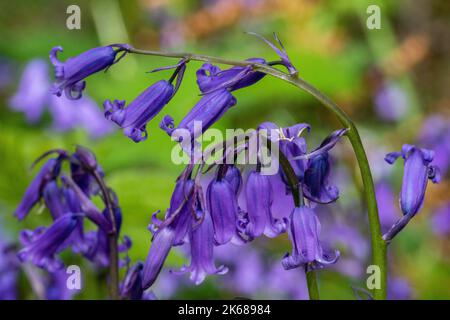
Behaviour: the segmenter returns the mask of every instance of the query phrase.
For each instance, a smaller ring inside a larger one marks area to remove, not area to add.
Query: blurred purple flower
[[[435,155],[433,161],[436,166],[441,170],[442,175],[446,174],[450,165],[450,120],[443,115],[436,114],[429,117],[424,121],[420,134],[419,139],[421,143],[426,147],[432,150],[440,150]]]
[[[407,106],[408,103],[406,94],[403,89],[393,83],[388,82],[383,85],[380,88],[377,92],[374,98],[375,110],[379,117],[384,120],[389,122],[393,122],[398,121],[405,117],[408,111]]]
[[[407,300],[411,299],[413,294],[413,290],[407,280],[403,278],[397,278],[399,277],[395,278],[388,279],[387,298],[387,299],[392,300]]]
[[[54,96],[49,97],[49,110],[52,116],[53,123],[52,128],[57,131],[66,132],[81,127],[93,138],[99,138],[108,134],[115,130],[114,129],[113,125],[104,118],[103,114],[97,104],[86,95],[77,100],[70,100],[63,97],[59,98]]]
[[[18,262],[17,258],[12,249],[12,246],[7,243],[2,234],[0,234],[0,300],[13,300],[17,299],[18,289],[18,277],[19,275]]]
[[[64,132],[81,127],[93,138],[99,138],[113,131],[113,126],[106,120],[97,104],[90,98],[85,96],[75,101],[63,97],[59,98],[54,96],[50,93],[50,83],[48,65],[44,60],[38,59],[33,59],[26,66],[23,73],[18,90],[10,100],[9,103],[12,109],[24,113],[28,123],[37,123],[41,118],[44,111],[48,108],[53,120],[52,129]]]
[[[432,228],[434,232],[438,235],[443,236],[449,235],[450,233],[450,203],[446,203],[446,204],[438,208],[432,217]]]
[[[48,73],[48,65],[44,60],[36,59],[31,61],[26,65],[17,91],[9,101],[10,105],[13,110],[22,112],[25,114],[26,118],[29,123],[36,123],[41,117],[49,98],[50,81]]]

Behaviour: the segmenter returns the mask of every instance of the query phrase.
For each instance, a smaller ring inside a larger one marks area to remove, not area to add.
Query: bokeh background
[[[102,118],[102,102],[107,98],[131,100],[152,83],[170,73],[147,74],[150,69],[175,63],[172,59],[130,55],[106,72],[89,77],[86,93],[90,98],[74,105],[55,102],[46,95],[46,84],[53,77],[47,54],[53,46],[60,45],[64,48],[63,60],[95,46],[117,43],[131,43],[137,48],[201,53],[239,60],[257,56],[277,60],[274,52],[259,40],[243,33],[250,30],[271,37],[272,31],[278,33],[300,75],[336,101],[355,121],[359,128],[373,168],[383,225],[387,227],[400,216],[397,198],[401,183],[402,165],[389,166],[382,160],[386,152],[399,150],[404,142],[435,149],[444,178],[440,185],[429,184],[423,209],[391,245],[389,252],[390,299],[450,299],[450,189],[447,171],[450,160],[450,54],[450,6],[447,0],[384,1],[348,0],[176,0],[10,1],[0,0],[0,236],[3,243],[17,243],[19,230],[45,224],[49,217],[37,208],[28,220],[18,223],[12,215],[33,175],[29,165],[44,151],[54,148],[73,149],[77,143],[94,151],[106,174],[107,181],[118,194],[124,217],[123,230],[134,241],[129,255],[133,261],[145,260],[151,238],[147,228],[152,211],[167,209],[175,180],[182,167],[173,164],[170,157],[173,143],[158,127],[159,119],[169,112],[178,122],[199,99],[194,70],[201,65],[191,61],[180,90],[173,100],[148,127],[149,139],[136,145]],[[290,249],[288,238],[284,235],[274,240],[260,240],[243,248],[229,247],[218,250],[218,258],[231,268],[227,275],[210,277],[200,286],[191,285],[187,276],[171,275],[168,270],[186,263],[183,250],[173,250],[153,291],[158,298],[232,298],[302,299],[308,296],[301,270],[283,271],[280,258]],[[333,178],[341,190],[341,197],[336,205],[318,210],[324,222],[322,237],[342,251],[342,259],[333,267],[319,272],[321,296],[328,299],[354,299],[352,287],[364,287],[370,252],[364,207],[361,203],[361,185],[349,143],[345,140],[333,152]],[[313,126],[307,142],[313,147],[332,130],[340,127],[338,121],[310,96],[278,80],[267,77],[254,86],[235,93],[239,103],[216,124],[216,128],[254,128],[263,121],[274,121],[282,127],[305,121]],[[83,272],[83,288],[73,299],[103,298],[107,295],[103,278],[87,263],[66,252],[66,262],[81,264]],[[81,30],[67,30],[66,25],[66,7],[76,3],[81,9]],[[381,6],[381,30],[369,30],[366,26],[367,8],[371,3]],[[30,299],[35,298],[25,276],[20,273],[15,284],[17,298]],[[16,97],[25,71],[33,85],[27,101]],[[38,99],[44,99],[43,108],[32,109]]]

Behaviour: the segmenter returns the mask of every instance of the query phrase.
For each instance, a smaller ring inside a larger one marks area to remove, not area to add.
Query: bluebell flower
[[[273,218],[272,213],[273,192],[271,182],[269,176],[263,175],[259,172],[253,169],[248,175],[245,188],[246,206],[249,222],[246,228],[246,233],[252,238],[258,237],[263,234],[269,237],[275,237],[286,231],[286,222],[278,220]]]
[[[125,101],[114,100],[113,102],[107,99],[104,103],[105,113],[106,118],[114,122],[122,128],[124,129],[124,134],[135,142],[139,142],[145,140],[147,136],[146,124],[158,114],[161,110],[170,100],[174,93],[174,88],[172,84],[165,80],[160,80],[145,90],[133,101],[125,108]]]
[[[197,78],[197,83],[202,93],[205,94],[223,88],[228,88],[229,92],[250,86],[256,83],[264,77],[265,73],[253,71],[251,66],[235,66],[226,70],[222,70],[218,67],[210,63],[206,63],[196,72]],[[252,58],[245,60],[247,61],[256,63],[265,64],[265,60],[261,58]]]
[[[433,232],[438,235],[442,236],[446,236],[450,234],[450,203],[448,202],[444,204],[444,205],[439,207],[435,212],[432,217],[432,224],[431,222]]]
[[[406,94],[404,90],[396,84],[385,81],[380,87],[376,93],[374,100],[375,108],[376,112],[380,118],[384,120],[389,122],[393,122],[398,121],[405,117],[408,111],[408,103]]]
[[[51,92],[60,97],[63,91],[68,99],[80,99],[86,84],[84,79],[93,74],[102,70],[108,69],[112,65],[116,63],[126,54],[130,47],[125,44],[116,44],[112,45],[94,48],[87,51],[77,56],[69,58],[65,62],[61,62],[57,57],[57,53],[63,51],[62,47],[58,46],[53,48],[50,52],[50,60],[55,69],[55,77],[56,81]],[[116,59],[117,54],[122,52],[122,55]]]
[[[226,172],[223,178],[229,183],[237,195],[239,193],[241,185],[242,185],[242,176],[240,170],[234,165],[228,165],[226,171]]]
[[[288,231],[289,237],[292,243],[292,255],[286,254],[282,261],[283,266],[286,270],[296,268],[303,265],[307,270],[311,270],[335,263],[339,257],[339,251],[336,250],[333,255],[325,253],[319,238],[321,225],[315,213],[310,207],[305,206],[295,207],[290,216]]]
[[[130,268],[127,273],[123,281],[120,285],[120,295],[122,299],[137,300],[141,300],[143,296],[142,280],[142,276],[143,264],[140,262],[138,262]]]
[[[51,158],[47,160],[31,183],[28,187],[20,203],[15,211],[15,216],[20,220],[24,219],[37,202],[40,200],[44,188],[49,181],[55,180],[60,171],[61,167],[61,158]]]
[[[404,144],[401,152],[393,152],[386,155],[385,161],[392,165],[400,155],[404,160],[404,171],[401,191],[400,196],[400,206],[404,216],[395,223],[392,227],[383,237],[387,242],[391,241],[396,234],[402,230],[421,208],[423,204],[428,178],[434,183],[440,182],[440,174],[439,170],[436,166],[429,164],[433,161],[434,155],[434,151],[420,148],[412,145]]]
[[[174,121],[171,116],[167,115],[161,120],[160,127],[169,135],[176,134],[176,129],[183,129],[188,130],[191,140],[195,140],[224,115],[230,108],[236,104],[236,98],[226,89],[219,89],[206,95],[200,99],[200,100],[189,112],[182,120],[176,128],[174,126]],[[201,131],[195,130],[194,122],[198,122],[201,126]]]
[[[196,214],[202,222],[196,224],[189,232],[189,238],[191,262],[189,266],[184,266],[178,271],[173,273],[180,274],[190,272],[190,279],[197,285],[201,284],[207,275],[211,275],[216,274],[221,275],[228,272],[228,268],[222,265],[217,268],[214,262],[214,233],[211,219],[209,213],[203,209],[198,205]]]
[[[53,272],[63,267],[63,263],[56,255],[66,248],[63,245],[75,228],[79,219],[81,219],[81,214],[66,214],[55,220],[55,222],[48,228],[39,228],[34,232],[23,232],[21,236],[21,240],[25,247],[19,251],[18,256],[22,262],[29,261],[35,265],[51,272]]]
[[[215,242],[219,245],[225,244],[231,241],[235,243],[242,243],[242,238],[239,234],[237,227],[237,222],[238,208],[237,197],[235,191],[229,182],[222,177],[218,176],[211,181],[207,189],[206,195],[207,203],[207,208],[211,216],[213,225]]]
[[[295,160],[308,159],[307,168],[304,174],[303,189],[305,197],[312,201],[320,203],[329,203],[337,200],[339,196],[339,191],[337,187],[330,184],[329,180],[330,170],[330,164],[328,151],[332,148],[347,131],[345,128],[334,132],[325,139],[318,148],[309,153],[302,156],[291,158]]]
[[[160,221],[156,219],[156,211],[152,218],[151,230],[154,234],[152,242],[143,270],[143,286],[144,290],[152,286],[159,274],[172,246],[183,244],[188,233],[192,225],[193,216],[193,208],[195,190],[194,181],[190,179],[185,171],[179,178],[177,182],[171,199],[170,206],[168,210],[164,221]]]

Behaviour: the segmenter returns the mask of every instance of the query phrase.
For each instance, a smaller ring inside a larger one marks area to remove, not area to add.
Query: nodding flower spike
[[[160,80],[146,89],[125,108],[125,101],[115,100],[112,103],[111,100],[107,100],[103,103],[106,118],[114,122],[123,129],[124,134],[135,142],[139,142],[147,139],[148,134],[146,128],[147,123],[157,115],[173,96],[174,92],[174,88],[172,84],[165,80]]]
[[[275,237],[286,231],[286,223],[273,218],[271,209],[273,201],[273,191],[269,176],[263,175],[259,172],[254,170],[248,176],[245,188],[245,192],[247,207],[247,211],[249,222],[246,228],[246,232],[252,239],[260,236],[263,234],[270,238]]]
[[[286,51],[282,43],[278,37],[276,33],[274,33],[274,37],[280,46],[280,48],[279,48],[271,42],[262,36],[256,33],[252,32],[247,32],[248,34],[253,35],[261,39],[273,49],[281,59],[283,64],[291,75],[296,75],[298,74],[298,70],[294,67],[288,56]]]
[[[295,207],[292,212],[289,221],[289,227],[288,229],[289,237],[292,243],[292,255],[286,254],[282,261],[282,265],[286,270],[296,268],[300,266],[305,266],[307,270],[311,270],[335,263],[339,257],[339,251],[335,251],[333,256],[325,254],[319,239],[321,225],[317,217],[312,209],[306,206]]]
[[[412,145],[404,144],[401,152],[393,152],[386,155],[385,161],[392,165],[400,155],[404,160],[404,171],[401,191],[400,196],[400,205],[404,216],[398,221],[392,227],[383,237],[388,242],[392,240],[398,232],[404,228],[412,217],[414,217],[421,208],[423,204],[428,178],[434,183],[440,182],[440,171],[436,166],[429,164],[433,161],[434,155],[434,151],[417,147]]]
[[[57,53],[63,51],[62,47],[58,46],[53,48],[50,52],[50,60],[55,69],[55,77],[56,81],[51,92],[60,97],[63,91],[64,91],[68,99],[80,99],[86,84],[84,79],[93,74],[102,70],[106,70],[112,65],[118,62],[129,50],[131,46],[124,44],[114,44],[107,46],[99,47],[91,49],[77,56],[69,58],[65,62],[61,62],[57,57]],[[116,58],[117,54],[121,52],[123,53],[117,60]]]

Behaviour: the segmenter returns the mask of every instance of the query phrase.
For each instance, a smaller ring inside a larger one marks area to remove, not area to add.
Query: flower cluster
[[[74,153],[70,154],[64,150],[51,150],[40,157],[36,162],[45,161],[25,192],[24,196],[15,211],[15,216],[20,220],[25,219],[39,202],[43,202],[51,215],[52,222],[51,226],[42,226],[32,230],[23,230],[20,235],[20,241],[23,247],[18,253],[18,257],[21,262],[28,262],[55,275],[62,269],[64,265],[60,257],[62,251],[69,249],[90,261],[100,269],[110,265],[110,243],[107,239],[113,234],[118,237],[120,233],[122,217],[120,206],[114,192],[106,187],[103,178],[104,174],[102,169],[98,164],[94,155],[87,149],[79,146]],[[131,244],[130,240],[125,236],[122,243],[119,247],[119,251],[124,252],[130,248]],[[105,209],[99,209],[93,202],[95,196],[100,197],[105,205]],[[90,221],[97,228],[91,231],[86,231],[85,221]],[[70,171],[67,175],[62,169],[64,161],[69,164]],[[126,265],[128,261],[122,261],[122,265]]]
[[[261,170],[261,165],[239,167],[233,164],[219,164],[214,175],[203,175],[201,165],[196,172],[193,165],[188,165],[178,179],[173,193],[170,205],[163,221],[158,220],[154,214],[150,228],[154,237],[143,271],[143,286],[148,289],[155,281],[171,248],[186,243],[190,246],[191,264],[174,273],[190,272],[192,280],[197,284],[201,283],[207,274],[225,274],[228,267],[222,266],[217,267],[214,261],[214,248],[230,244],[243,245],[261,236],[273,238],[287,231],[292,243],[292,252],[283,258],[282,264],[285,269],[301,267],[311,270],[335,263],[339,256],[339,252],[324,249],[320,240],[320,223],[314,209],[315,203],[334,202],[338,197],[338,188],[330,183],[330,175],[329,151],[347,130],[338,130],[325,139],[320,146],[308,153],[305,139],[300,135],[304,129],[309,129],[309,125],[301,124],[286,128],[280,128],[272,123],[264,123],[258,128],[277,128],[272,133],[270,139],[280,143],[280,149],[284,151],[298,179],[299,195],[302,199],[302,203],[293,203],[292,192],[298,192],[289,182],[282,167],[275,176],[264,175]],[[279,219],[273,215],[274,190],[274,177],[284,182],[284,192],[291,197],[291,202],[276,211],[283,211]],[[236,145],[236,150],[243,150]]]

